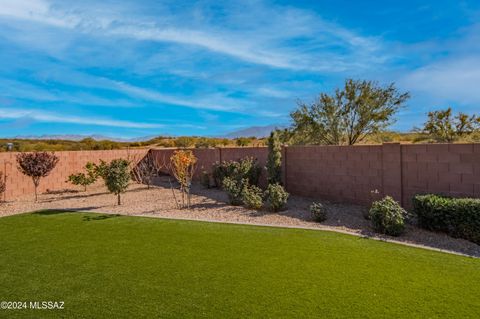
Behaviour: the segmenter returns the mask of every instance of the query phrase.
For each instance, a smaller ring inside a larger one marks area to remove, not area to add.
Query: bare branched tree
[[[150,151],[149,151],[145,157],[138,161],[136,161],[137,164],[133,167],[132,172],[133,179],[138,183],[147,185],[147,188],[150,188],[153,183],[154,179],[159,173],[162,167],[161,163],[157,159],[155,155]]]

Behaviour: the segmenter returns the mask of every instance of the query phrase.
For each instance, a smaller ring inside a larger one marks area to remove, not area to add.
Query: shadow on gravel
[[[63,201],[67,200],[72,199],[86,198],[99,196],[109,194],[108,192],[101,192],[97,193],[77,193],[77,195],[70,195],[64,196],[57,198],[47,198],[41,201],[43,203],[47,203],[59,201]]]

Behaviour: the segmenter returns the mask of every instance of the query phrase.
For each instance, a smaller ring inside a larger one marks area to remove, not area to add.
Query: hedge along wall
[[[134,150],[88,151],[69,151],[55,152],[55,155],[59,157],[59,162],[50,175],[40,181],[39,191],[44,192],[48,190],[59,190],[72,187],[65,182],[70,174],[83,171],[85,165],[88,161],[97,163],[101,160],[108,161],[118,158],[127,158],[138,161],[143,158],[148,151],[147,149],[136,149]],[[24,175],[18,171],[16,160],[17,152],[2,152],[0,155],[0,171],[6,174],[6,191],[3,198],[10,200],[25,195],[29,195],[34,193],[34,188],[31,178]]]
[[[387,143],[380,145],[337,146],[291,146],[283,148],[283,179],[287,189],[291,194],[325,199],[337,202],[345,202],[359,204],[370,204],[371,200],[389,194],[407,208],[411,208],[411,202],[414,194],[438,193],[460,197],[480,197],[480,144],[409,144]],[[237,160],[246,156],[252,156],[258,159],[261,166],[265,165],[268,153],[267,148],[230,148],[193,150],[199,161],[197,178],[202,166],[207,171],[211,171],[211,166],[214,162],[224,160]],[[174,150],[152,150],[159,157],[163,156],[168,158],[167,153],[171,154]],[[378,190],[379,194],[372,196],[371,190]]]

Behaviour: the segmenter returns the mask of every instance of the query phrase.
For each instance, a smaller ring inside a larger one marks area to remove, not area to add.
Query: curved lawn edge
[[[126,318],[139,317],[201,317],[222,318],[234,317],[257,318],[299,317],[374,318],[449,317],[478,318],[480,314],[478,303],[480,272],[480,260],[368,239],[337,232],[314,232],[308,229],[177,219],[136,218],[125,214],[106,214],[77,210],[44,210],[0,220],[2,239],[2,300],[56,300],[66,302],[62,311],[10,311],[0,315],[13,318],[52,317]]]
[[[168,220],[181,220],[197,222],[214,223],[222,224],[241,225],[263,227],[268,227],[290,229],[298,229],[318,231],[324,231],[350,235],[361,238],[374,240],[388,243],[397,244],[410,247],[428,250],[443,253],[451,254],[471,258],[480,259],[480,256],[471,255],[451,250],[444,249],[418,244],[397,240],[384,236],[371,236],[355,232],[339,229],[327,227],[314,227],[298,225],[284,225],[260,223],[250,223],[209,219],[181,217],[170,217],[140,214],[136,215],[132,215],[121,213],[117,213],[94,211],[89,211],[66,209],[48,209],[46,210],[41,210],[6,216],[3,217],[9,217],[17,215],[41,213],[42,212],[56,212],[88,213],[114,215],[133,217],[138,217]]]

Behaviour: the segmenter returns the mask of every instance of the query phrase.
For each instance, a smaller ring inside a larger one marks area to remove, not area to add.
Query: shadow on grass
[[[81,214],[86,213],[82,210],[90,209],[94,209],[96,207],[85,207],[81,209],[56,210],[42,210],[34,212],[31,214],[48,216],[53,215],[59,215],[64,214],[77,213]],[[120,217],[122,215],[118,214],[98,214],[91,216],[87,215],[83,216],[82,220],[85,221],[93,221],[104,220],[112,218]]]
[[[49,209],[45,210],[41,210],[33,212],[32,214],[39,215],[54,215],[70,213],[74,213],[77,211],[71,210],[64,210],[52,209]]]
[[[112,218],[120,217],[122,215],[118,214],[101,214],[103,215],[93,216],[83,216],[83,221],[93,221],[104,220]]]

